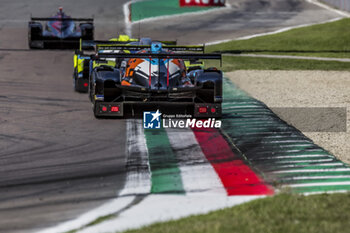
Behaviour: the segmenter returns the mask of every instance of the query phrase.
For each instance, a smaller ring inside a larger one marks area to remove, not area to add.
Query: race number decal
[[[180,2],[180,6],[204,6],[208,7],[209,6],[225,6],[225,0],[179,0]]]

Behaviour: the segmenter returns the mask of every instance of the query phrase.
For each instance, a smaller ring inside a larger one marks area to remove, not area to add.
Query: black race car
[[[195,117],[221,117],[222,89],[222,72],[216,68],[204,69],[200,66],[194,66],[201,59],[219,59],[221,62],[221,54],[175,53],[169,46],[166,50],[161,43],[152,43],[149,49],[140,46],[141,50],[136,53],[102,53],[94,57],[95,62],[101,62],[102,64],[94,68],[90,76],[89,85],[89,96],[93,106],[93,110],[95,117],[108,116],[123,116],[127,113],[134,115],[141,115],[143,111],[154,111],[159,109],[163,112],[173,113],[180,113],[190,114]],[[106,59],[115,59],[120,61],[120,66],[116,67],[104,66]],[[199,47],[181,46],[174,46],[174,48],[180,48],[176,51],[190,51],[197,50]],[[189,60],[193,65],[190,70],[186,69],[185,60]],[[118,49],[130,49],[130,46],[118,46]]]
[[[133,48],[129,48],[125,51],[116,49],[116,46],[121,45],[150,45],[153,40],[149,38],[133,39],[126,35],[119,35],[119,38],[113,38],[107,41],[100,40],[88,41],[81,40],[80,45],[80,49],[75,51],[74,58],[73,85],[75,91],[83,93],[88,93],[88,83],[91,70],[90,65],[92,69],[101,64],[100,62],[96,62],[92,61],[90,64],[90,54],[98,54],[106,52],[128,52],[133,53],[138,50],[140,50],[140,47]],[[103,65],[107,65],[112,67],[116,67],[116,63],[115,59],[108,59]],[[159,41],[165,45],[176,45],[176,41]],[[111,50],[111,45],[114,50]]]
[[[94,40],[94,33],[93,18],[73,18],[66,15],[60,7],[59,10],[54,16],[46,18],[31,17],[31,19],[28,25],[28,40],[29,48],[33,49],[35,48],[39,49],[48,48],[66,48],[70,49],[77,48],[78,50],[79,46],[80,39],[89,40]],[[40,23],[40,21],[45,21],[45,24]],[[80,21],[79,25],[75,24]]]

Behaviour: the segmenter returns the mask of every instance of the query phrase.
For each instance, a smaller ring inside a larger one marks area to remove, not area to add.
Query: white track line
[[[350,17],[350,13],[344,11],[338,10],[327,5],[316,0],[305,0],[310,3],[318,6],[325,9],[336,13],[344,17]]]
[[[179,167],[181,174],[183,186],[187,194],[188,193],[197,192],[203,194],[214,193],[226,196],[226,192],[220,179],[215,171],[209,162],[208,162],[199,145],[192,130],[193,129],[173,129],[167,128],[166,131],[171,145],[177,157],[181,161]]]
[[[130,20],[130,12],[129,8],[132,1],[130,1],[126,3],[123,6],[124,19],[125,27],[125,34],[126,34],[131,37],[132,37],[132,26]]]

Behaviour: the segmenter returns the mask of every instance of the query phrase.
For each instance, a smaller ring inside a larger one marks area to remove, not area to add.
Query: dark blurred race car
[[[64,13],[62,8],[59,8],[59,10],[54,16],[46,18],[32,17],[28,25],[28,40],[29,48],[33,49],[54,48],[68,49],[79,48],[80,39],[89,40],[94,40],[94,33],[93,18],[73,18],[69,16]],[[45,23],[40,23],[40,21],[47,22]],[[75,23],[79,21],[79,24]]]
[[[101,65],[94,68],[90,76],[89,91],[89,96],[93,106],[93,110],[95,117],[108,116],[125,116],[128,111],[133,115],[139,115],[146,111],[151,111],[160,110],[163,112],[170,112],[191,114],[195,117],[221,117],[222,89],[222,72],[215,68],[204,69],[200,66],[194,66],[188,69],[185,64],[186,60],[195,65],[200,59],[217,59],[221,60],[221,54],[211,54],[185,53],[203,49],[199,46],[163,46],[160,42],[150,44],[152,46],[132,46],[128,45],[111,47],[111,50],[117,49],[121,50],[141,48],[137,53],[101,53],[92,58],[96,61],[106,62],[100,59],[121,59],[120,66],[114,67]],[[181,53],[177,53],[173,50],[175,50]]]

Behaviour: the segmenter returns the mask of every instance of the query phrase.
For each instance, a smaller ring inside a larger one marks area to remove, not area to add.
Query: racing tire
[[[73,74],[73,87],[74,91],[77,91],[77,71],[75,67]]]
[[[44,43],[41,39],[42,32],[42,28],[41,24],[33,22],[30,22],[28,28],[28,45],[30,49],[44,49]]]
[[[73,74],[73,88],[75,92],[84,93],[88,93],[89,91],[89,86],[84,86],[84,82],[85,83],[89,84],[88,81],[83,82],[85,81],[83,80],[78,78],[78,75],[77,68],[75,68]]]
[[[74,85],[73,83],[74,87],[74,91],[79,93],[82,92],[79,87],[78,81],[75,77],[74,79]]]
[[[75,79],[74,82],[74,89],[76,92],[83,93],[88,93],[88,87],[86,87],[82,86],[81,81],[80,83],[78,79]]]
[[[29,31],[28,36],[28,47],[31,49],[43,49],[45,48],[44,43],[43,41],[37,41],[39,40],[34,41],[33,42],[31,38],[31,34]]]
[[[89,87],[84,87],[82,83],[82,82],[79,81],[79,78],[78,80],[75,76],[73,79],[73,83],[74,91],[80,93],[88,93],[89,89]]]

